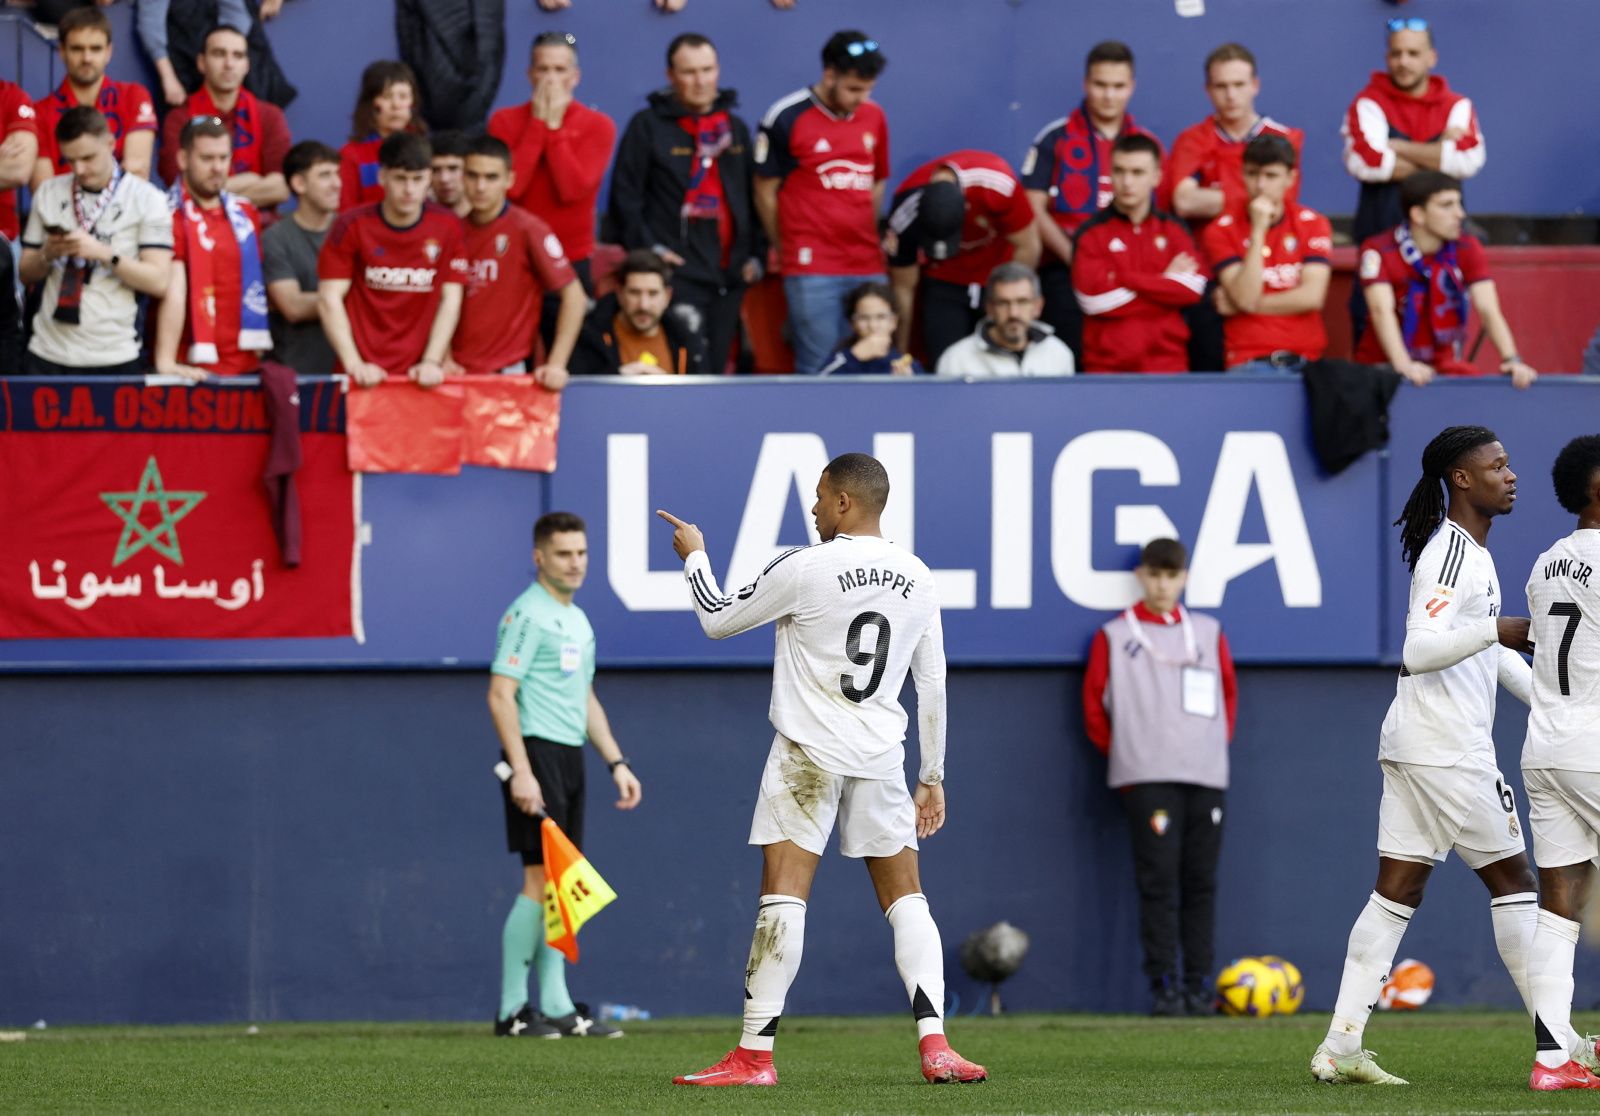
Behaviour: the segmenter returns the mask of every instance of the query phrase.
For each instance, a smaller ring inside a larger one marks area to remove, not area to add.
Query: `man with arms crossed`
[[[1397,693],[1381,729],[1379,757],[1385,783],[1379,818],[1377,885],[1352,929],[1331,1027],[1310,1062],[1313,1076],[1324,1082],[1400,1085],[1408,1082],[1384,1071],[1361,1045],[1364,1028],[1433,869],[1453,848],[1488,887],[1496,945],[1524,1001],[1528,1003],[1527,964],[1536,918],[1536,883],[1528,860],[1511,790],[1498,772],[1492,738],[1497,682],[1526,703],[1531,671],[1515,650],[1525,646],[1528,619],[1501,617],[1502,596],[1486,540],[1493,518],[1511,512],[1517,487],[1506,452],[1492,432],[1480,426],[1455,426],[1440,432],[1422,452],[1423,473],[1401,513],[1402,551],[1412,570],[1406,637]]]
[[[1532,1090],[1599,1089],[1592,1042],[1571,1029],[1574,952],[1595,875],[1594,862],[1600,855],[1600,736],[1595,733],[1600,708],[1600,574],[1600,436],[1589,435],[1569,441],[1558,456],[1551,472],[1559,504],[1578,517],[1576,529],[1539,557],[1525,587],[1530,613],[1529,643],[1534,647],[1531,708],[1522,759],[1535,859],[1539,867],[1540,908],[1528,960],[1528,979],[1536,1041],[1536,1059],[1529,1082]]]
[[[807,896],[837,815],[842,854],[865,859],[882,909],[894,932],[896,964],[912,1001],[924,1077],[932,1083],[983,1081],[988,1071],[951,1051],[943,1032],[943,948],[918,876],[917,839],[932,836],[944,823],[945,667],[940,614],[931,572],[916,556],[881,537],[880,519],[889,494],[888,473],[877,459],[853,452],[831,460],[817,484],[817,501],[812,512],[821,543],[787,551],[738,594],[724,594],[714,579],[699,528],[659,511],[676,528],[674,539],[704,632],[719,640],[776,621],[776,648],[771,721],[777,730],[760,787],[749,843],[763,846],[764,862],[759,910],[746,976],[743,1033],[737,1048],[706,1070],[674,1078],[682,1085],[776,1085],[771,1053],[786,995],[801,960]],[[903,775],[906,716],[897,699],[909,669],[917,687],[922,761],[915,797],[907,793]]]
[[[582,847],[584,814],[584,740],[592,742],[607,764],[620,796],[616,808],[628,810],[638,805],[642,790],[612,733],[606,714],[594,693],[595,645],[593,629],[572,598],[585,579],[588,562],[586,524],[575,514],[554,511],[540,517],[533,529],[536,581],[511,605],[501,622],[487,700],[511,775],[503,784],[508,850],[522,855],[525,881],[503,929],[503,985],[494,1034],[503,1037],[621,1037],[622,1032],[592,1018],[585,1005],[573,1004],[567,989],[564,957],[545,941],[542,903],[545,883],[540,812],[545,812],[577,847]],[[535,1015],[528,997],[530,968],[538,973],[541,1011]]]

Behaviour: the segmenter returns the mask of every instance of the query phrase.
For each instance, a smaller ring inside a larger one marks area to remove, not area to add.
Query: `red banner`
[[[402,472],[456,475],[463,463],[536,471],[554,471],[559,423],[559,394],[546,390],[529,376],[486,375],[451,377],[438,387],[425,390],[406,380],[389,380],[371,388],[351,387],[345,401],[350,469],[360,472]]]
[[[263,476],[268,450],[267,436],[213,433],[151,431],[102,432],[107,424],[84,388],[85,417],[72,432],[6,432],[0,440],[0,638],[116,637],[227,638],[352,636],[360,633],[356,528],[358,479],[346,468],[344,436],[331,433],[303,433],[304,464],[297,474],[302,512],[302,565],[291,569],[282,563]],[[192,395],[172,388],[164,416],[192,405]],[[239,390],[229,400],[250,400]]]

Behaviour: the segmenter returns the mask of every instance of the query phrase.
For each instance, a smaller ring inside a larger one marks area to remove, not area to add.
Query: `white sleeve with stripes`
[[[1406,634],[1401,660],[1410,674],[1422,674],[1447,669],[1497,644],[1498,626],[1495,617],[1462,623],[1461,603],[1482,588],[1472,582],[1472,566],[1467,563],[1467,543],[1448,524],[1431,539],[1417,561],[1412,574]]]
[[[696,612],[705,633],[713,639],[727,638],[779,619],[794,612],[798,602],[801,560],[787,560],[805,548],[792,549],[780,556],[752,583],[733,594],[725,594],[717,584],[705,551],[692,552],[685,562],[684,573],[690,588]]]

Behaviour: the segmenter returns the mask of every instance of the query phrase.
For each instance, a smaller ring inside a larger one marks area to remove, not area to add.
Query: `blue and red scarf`
[[[1458,242],[1448,241],[1431,257],[1423,254],[1413,240],[1408,221],[1403,221],[1393,232],[1402,259],[1411,266],[1414,273],[1405,292],[1402,313],[1402,335],[1408,352],[1414,359],[1431,360],[1435,354],[1435,346],[1451,346],[1457,350],[1467,331],[1469,310],[1467,288],[1459,262]],[[1419,328],[1424,319],[1431,326],[1433,345],[1418,345],[1417,340]]]
[[[201,209],[189,198],[181,180],[169,190],[168,201],[174,215],[174,235],[186,236],[188,311],[191,342],[186,362],[196,365],[216,364],[219,358],[215,296],[215,243],[210,236]],[[242,351],[265,352],[272,347],[259,241],[253,219],[240,198],[225,191],[219,196],[239,248],[241,299],[237,348]]]
[[[1063,135],[1057,140],[1054,179],[1055,192],[1049,203],[1052,210],[1061,213],[1094,213],[1100,208],[1099,193],[1102,177],[1109,178],[1110,149],[1116,138],[1134,134],[1146,134],[1135,122],[1132,113],[1125,114],[1118,137],[1106,139],[1093,124],[1087,112],[1086,103],[1082,103],[1069,116],[1063,128]]]
[[[726,268],[734,234],[733,223],[726,201],[720,174],[719,158],[732,144],[731,123],[727,112],[718,112],[700,116],[683,116],[678,123],[695,139],[696,145],[687,188],[680,212],[684,220],[711,219],[716,221],[723,255],[721,265]]]

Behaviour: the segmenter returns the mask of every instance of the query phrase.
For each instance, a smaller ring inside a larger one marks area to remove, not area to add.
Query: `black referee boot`
[[[574,1013],[559,1017],[539,1016],[542,1020],[556,1029],[559,1035],[570,1037],[608,1038],[620,1038],[624,1036],[623,1031],[600,1021],[591,1015],[587,1004],[576,1004]]]
[[[556,1039],[563,1037],[561,1030],[545,1021],[532,1011],[531,1005],[525,1005],[511,1017],[503,1020],[497,1019],[494,1025],[494,1032],[497,1037],[514,1037]]]

